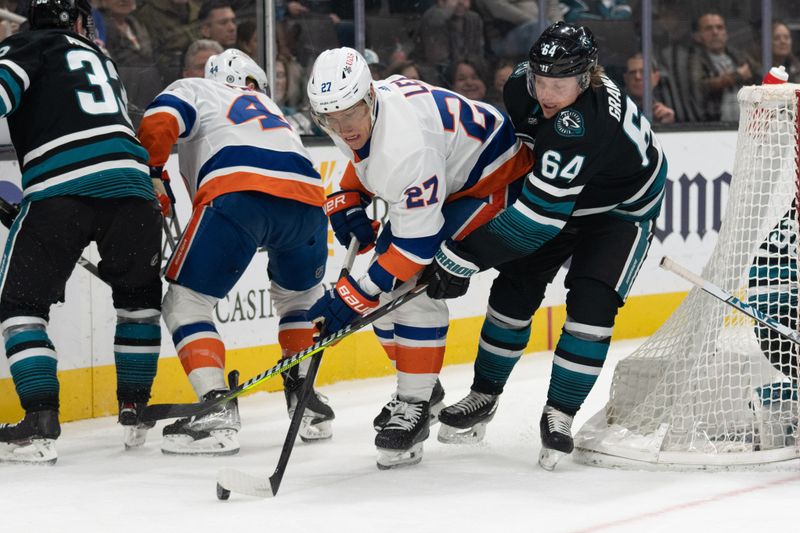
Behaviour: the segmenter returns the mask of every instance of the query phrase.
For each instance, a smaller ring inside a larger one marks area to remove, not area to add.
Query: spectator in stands
[[[278,54],[274,62],[275,74],[275,85],[272,91],[272,97],[274,101],[280,108],[287,120],[299,135],[318,135],[322,133],[311,119],[309,114],[300,109],[305,95],[302,68],[297,62],[288,56]]]
[[[738,121],[739,109],[736,97],[738,91],[742,86],[759,82],[756,73],[760,72],[755,61],[746,54],[728,45],[728,36],[725,21],[722,16],[715,12],[708,12],[699,16],[694,23],[695,38],[700,44],[699,51],[690,58],[689,67],[693,96],[699,103],[706,121]]]
[[[499,109],[505,112],[506,110],[503,95],[503,88],[506,82],[513,72],[515,65],[513,62],[504,59],[495,66],[493,77],[493,83],[484,100]]]
[[[447,71],[447,77],[448,85],[453,91],[473,100],[481,101],[485,99],[487,92],[486,84],[484,80],[482,64],[466,59],[453,63]]]
[[[235,48],[239,49],[255,60],[257,60],[258,54],[258,38],[256,22],[252,20],[246,20],[238,24],[237,29],[237,35]]]
[[[106,25],[106,33],[105,48],[114,60],[128,97],[130,111],[135,115],[146,107],[163,88],[164,84],[155,63],[150,35],[145,26],[130,15],[136,8],[136,0],[103,0],[102,12]]]
[[[630,19],[632,15],[632,11],[631,7],[626,0],[561,0],[560,3],[562,12],[565,21],[570,22],[598,20],[626,20]]]
[[[184,59],[182,74],[183,78],[194,77],[204,77],[205,69],[205,65],[209,57],[224,52],[222,46],[216,41],[208,39],[199,39],[191,44],[187,49]]]
[[[772,66],[783,66],[788,74],[790,83],[800,83],[800,61],[792,52],[792,39],[790,29],[783,23],[777,22],[773,24],[772,35],[772,49],[773,57]]]
[[[527,54],[531,45],[539,35],[539,0],[474,0],[474,10],[481,15],[485,28],[485,35],[492,52],[498,57],[516,60],[524,58]],[[545,0],[546,12],[545,17],[548,24],[562,19],[558,0]]]
[[[203,4],[199,13],[200,29],[200,33],[203,38],[214,40],[218,42],[225,48],[230,48],[235,46],[237,38],[237,33],[236,16],[232,6],[229,0],[206,0]]]
[[[196,0],[148,0],[132,15],[146,27],[151,37],[154,56],[159,70],[166,85],[180,77],[184,52],[197,37],[197,23],[200,7]]]
[[[651,67],[650,81],[653,97],[652,121],[659,123],[675,123],[675,110],[666,103],[671,100],[660,85],[661,75],[658,65],[654,61]],[[624,76],[625,90],[638,107],[642,109],[644,94],[644,61],[641,52],[627,59]]]
[[[703,114],[699,102],[694,99],[689,71],[690,58],[699,51],[692,34],[692,24],[687,24],[685,13],[690,9],[689,0],[661,0],[656,4],[653,22],[654,44],[654,51],[662,68],[660,75],[660,84],[668,95],[672,95],[673,99],[669,106],[675,110],[676,122],[699,122]]]
[[[433,69],[439,77],[447,68],[447,64],[454,64],[466,58],[475,61],[484,61],[484,46],[483,23],[479,15],[470,9],[470,0],[439,0],[422,15],[420,27],[421,49],[419,55],[420,61]],[[434,83],[442,83],[425,74]]]
[[[386,78],[398,74],[410,79],[422,80],[418,67],[413,61],[400,61],[394,63],[387,68],[385,74]]]
[[[372,50],[367,48],[364,52],[364,57],[370,70],[373,80],[379,80],[384,79],[385,75],[386,65],[382,63],[377,53]]]

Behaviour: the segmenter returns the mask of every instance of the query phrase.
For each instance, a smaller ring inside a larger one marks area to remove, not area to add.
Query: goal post
[[[575,437],[575,460],[597,466],[649,469],[725,469],[777,467],[800,458],[798,434],[798,346],[731,307],[695,288],[666,322],[632,354],[618,363],[613,375],[608,404],[582,427]],[[739,91],[740,117],[733,174],[724,217],[716,245],[701,276],[793,330],[798,330],[798,194],[800,179],[800,84],[749,86]]]

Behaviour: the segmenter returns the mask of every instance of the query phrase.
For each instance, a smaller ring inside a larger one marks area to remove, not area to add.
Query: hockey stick
[[[0,222],[9,229],[18,215],[20,210],[18,205],[12,204],[0,197]],[[81,255],[78,259],[78,264],[84,268],[90,273],[100,279],[99,271],[96,265]]]
[[[408,281],[390,294],[396,296],[391,301],[340,330],[333,333],[319,340],[311,346],[286,358],[280,360],[277,364],[248,380],[226,394],[215,399],[194,403],[173,403],[148,405],[142,415],[142,419],[146,421],[156,421],[165,419],[189,417],[205,414],[219,405],[226,403],[239,396],[263,382],[295,366],[306,359],[348,336],[367,327],[377,320],[425,292],[428,284],[413,285]]]
[[[262,477],[250,475],[234,469],[228,468],[221,470],[218,475],[216,490],[218,499],[227,501],[232,491],[258,497],[268,497],[277,495],[281,483],[298,435],[308,400],[313,391],[313,387],[322,357],[322,351],[313,356],[302,387],[299,393],[298,398],[274,473],[269,478],[269,491]],[[339,278],[346,276],[352,267],[360,243],[355,237],[351,237],[351,241],[346,254],[345,263],[340,272]]]
[[[743,302],[731,294],[668,258],[664,256],[659,263],[661,267],[680,276],[709,294],[752,318],[759,323],[783,336],[796,344],[800,345],[800,334],[750,305]]]

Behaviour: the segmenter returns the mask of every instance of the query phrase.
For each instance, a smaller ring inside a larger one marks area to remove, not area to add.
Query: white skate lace
[[[471,413],[477,410],[481,407],[489,403],[492,399],[492,395],[487,394],[474,391],[471,391],[467,396],[452,406],[452,409],[459,409],[463,414]]]
[[[422,405],[409,403],[397,400],[397,405],[394,407],[392,417],[385,427],[397,428],[409,431],[416,425],[420,418],[422,411]]]
[[[571,437],[571,425],[573,418],[557,410],[553,409],[548,411],[547,416],[548,424],[548,428],[551,433],[555,432],[567,435]]]

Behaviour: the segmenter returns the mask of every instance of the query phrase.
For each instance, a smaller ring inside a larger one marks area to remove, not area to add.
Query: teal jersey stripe
[[[522,193],[525,198],[532,203],[542,208],[545,212],[557,215],[570,216],[574,208],[575,202],[573,201],[549,202],[544,200],[533,194],[526,188],[524,188]]]
[[[35,166],[26,168],[23,172],[22,178],[23,188],[27,186],[30,181],[44,174],[66,166],[107,154],[129,153],[134,158],[146,161],[148,156],[147,151],[140,145],[129,139],[113,138],[59,152],[48,158]]]
[[[155,195],[149,175],[137,169],[127,168],[109,169],[77,177],[65,183],[50,186],[43,190],[33,193],[25,193],[25,199],[31,201],[58,196],[72,195],[105,198],[116,198],[133,196],[151,200],[155,199]]]
[[[12,95],[12,109],[4,111],[4,114],[8,114],[18,107],[22,94],[22,88],[6,68],[0,67],[0,77],[8,86],[12,92],[11,97]]]
[[[530,219],[512,206],[490,221],[488,225],[488,230],[497,235],[511,248],[527,254],[536,250],[559,233],[560,228],[553,226],[541,224]]]

